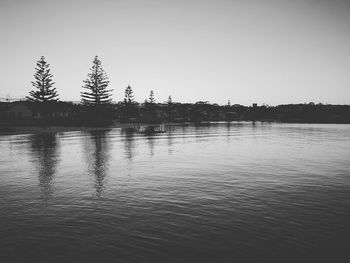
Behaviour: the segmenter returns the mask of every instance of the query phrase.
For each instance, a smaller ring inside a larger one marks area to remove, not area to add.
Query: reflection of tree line
[[[54,189],[53,184],[58,162],[59,162],[59,144],[56,135],[48,133],[49,134],[38,134],[30,136],[30,153],[33,158],[32,160],[37,166],[39,185],[43,199],[48,199],[53,196]],[[95,193],[98,197],[102,195],[105,189],[106,177],[108,173],[110,158],[110,139],[107,135],[109,131],[103,130],[97,130],[95,131],[90,131],[85,139],[85,157],[87,164],[88,173],[94,177],[94,183]],[[136,144],[135,143],[135,132],[126,129],[122,129],[121,134],[123,137],[125,158],[132,162],[135,155]],[[153,157],[155,150],[155,144],[156,136],[148,134],[144,137],[147,141],[151,157]],[[166,137],[167,141],[168,153],[171,154],[171,149],[173,142],[173,132],[170,128]]]

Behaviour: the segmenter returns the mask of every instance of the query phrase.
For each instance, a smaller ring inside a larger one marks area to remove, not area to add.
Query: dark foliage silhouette
[[[152,89],[150,92],[150,95],[148,101],[149,104],[155,104],[156,100],[155,102],[154,93]]]
[[[125,90],[124,100],[124,104],[133,104],[135,102],[134,99],[133,90],[130,85],[128,85]]]
[[[172,97],[169,95],[167,102],[167,107],[168,117],[168,121],[172,121],[172,110],[173,106]]]
[[[107,88],[109,84],[108,76],[103,69],[101,64],[101,60],[96,56],[95,56],[91,70],[87,77],[87,78],[84,82],[83,88],[88,91],[81,92],[82,102],[87,105],[96,105],[107,104],[111,103],[111,98],[112,94],[110,93],[114,90],[108,90]]]
[[[81,92],[82,102],[83,107],[80,112],[80,119],[83,124],[87,125],[98,126],[110,124],[113,118],[112,100],[111,98],[113,89],[108,89],[109,81],[107,75],[102,67],[101,60],[96,56],[95,56],[91,70],[91,71],[88,75],[86,80],[84,80],[85,85],[82,87],[88,91]]]
[[[102,66],[101,61],[98,56],[94,56],[93,65],[82,87],[86,90],[81,92],[81,103],[59,101],[57,92],[50,71],[49,65],[43,56],[37,62],[36,72],[32,84],[37,90],[30,91],[27,101],[0,102],[0,118],[14,123],[5,123],[5,127],[0,127],[0,132],[12,131],[7,126],[14,124],[18,126],[31,124],[36,125],[74,125],[103,126],[112,124],[116,121],[125,122],[139,122],[156,124],[167,122],[192,122],[196,123],[218,121],[269,121],[315,123],[350,123],[350,105],[334,105],[309,103],[272,106],[264,104],[259,106],[255,103],[251,106],[232,104],[229,99],[226,105],[211,104],[207,101],[198,101],[194,103],[185,103],[173,102],[171,95],[162,103],[156,102],[153,90],[150,91],[149,98],[143,103],[139,103],[135,100],[133,88],[129,85],[125,88],[124,100],[112,104],[112,90],[108,89],[109,79]]]
[[[131,117],[132,118],[136,118],[138,115],[138,104],[134,99],[134,93],[132,87],[129,85],[128,85],[125,90],[124,94],[123,109],[123,121],[129,121]]]
[[[50,72],[49,64],[46,62],[44,56],[43,56],[37,61],[37,65],[36,72],[34,76],[35,81],[30,82],[32,83],[32,84],[37,90],[30,91],[29,96],[25,97],[30,101],[35,102],[53,102],[58,101],[58,95],[56,90],[57,89],[52,86],[55,84],[52,79],[53,75]]]

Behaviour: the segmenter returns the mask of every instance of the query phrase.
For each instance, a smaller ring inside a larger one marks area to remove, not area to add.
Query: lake
[[[117,128],[107,130],[85,131],[24,135],[0,136],[0,262],[232,262],[237,259],[265,260],[282,259],[332,259],[336,263],[349,252],[350,234],[350,125],[314,124],[294,124],[234,122],[202,125],[167,126],[166,133],[143,134]]]

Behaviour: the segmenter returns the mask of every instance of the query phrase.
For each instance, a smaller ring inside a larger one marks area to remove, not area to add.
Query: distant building
[[[254,109],[255,108],[257,107],[257,103],[253,103],[252,105]]]

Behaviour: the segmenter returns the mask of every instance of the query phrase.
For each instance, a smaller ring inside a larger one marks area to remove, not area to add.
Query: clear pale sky
[[[80,100],[83,82],[89,72],[94,56],[98,55],[110,80],[110,88],[114,89],[113,100],[122,100],[125,86],[132,85],[137,101],[144,101],[153,89],[157,102],[164,102],[170,94],[174,101],[191,102],[203,100],[225,105],[230,98],[232,104],[266,103],[272,105],[290,103],[318,102],[337,104],[350,104],[350,0],[172,0],[55,0],[0,0],[1,78],[0,97],[4,97],[8,94],[13,97],[26,96],[33,88],[30,83],[33,79],[35,64],[42,54],[50,64],[61,100]]]

